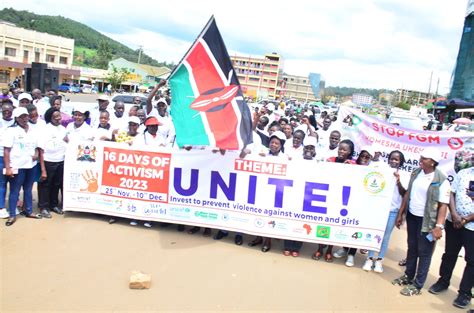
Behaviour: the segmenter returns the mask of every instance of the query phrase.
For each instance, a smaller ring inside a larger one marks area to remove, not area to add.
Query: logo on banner
[[[304,224],[303,227],[306,231],[306,234],[309,235],[311,233],[312,229],[312,227],[308,224]]]
[[[457,150],[461,148],[463,146],[463,142],[460,138],[454,137],[450,137],[447,142],[449,147],[453,150]]]
[[[326,226],[318,226],[317,229],[316,233],[316,237],[321,238],[329,238],[330,236],[330,227]]]
[[[368,174],[367,174],[364,179],[364,189],[373,194],[376,194],[384,190],[386,184],[384,176],[378,172],[372,172]]]
[[[263,220],[259,218],[257,218],[254,223],[256,227],[260,228],[264,227],[265,224]]]
[[[93,145],[78,145],[77,152],[77,161],[81,161],[96,162],[96,147]]]

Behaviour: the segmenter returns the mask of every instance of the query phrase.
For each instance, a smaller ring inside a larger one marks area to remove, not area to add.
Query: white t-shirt
[[[35,124],[34,124],[30,122],[29,125],[30,129],[36,132],[38,132],[42,133],[44,129],[46,126],[46,122],[44,120],[40,119],[39,118]]]
[[[145,146],[160,147],[164,147],[166,144],[165,139],[158,133],[154,136],[153,136],[148,132],[144,132],[146,133],[138,134],[135,138],[133,146]]]
[[[10,167],[17,169],[29,169],[33,167],[37,164],[37,161],[33,161],[32,157],[35,155],[38,144],[38,137],[36,133],[30,129],[27,133],[24,129],[19,126],[13,126],[7,128],[3,136],[3,146],[11,148],[10,155]]]
[[[429,187],[433,180],[435,171],[429,174],[425,174],[422,170],[418,175],[413,182],[411,191],[410,195],[409,208],[410,213],[416,216],[423,217],[427,199],[427,192]],[[449,204],[450,186],[448,180],[445,180],[441,185],[439,191],[439,197],[438,202]]]
[[[284,152],[289,158],[294,159],[301,159],[303,155],[303,149],[304,149],[303,145],[301,145],[297,148],[294,148],[293,145],[292,140],[289,141],[291,141],[291,145],[287,146],[285,142]]]
[[[101,138],[105,137],[107,140],[111,140],[112,138],[112,134],[113,130],[111,126],[109,129],[101,128],[103,127],[98,127],[93,130],[94,132],[94,141],[99,141],[104,139]]]
[[[402,194],[401,196],[397,185],[396,183],[395,185],[390,206],[390,211],[393,212],[398,212],[399,209],[401,205],[403,198]],[[405,175],[402,173],[400,173],[400,182],[402,186],[405,190],[408,186],[409,180],[409,175]]]
[[[72,122],[67,125],[66,130],[69,141],[69,142],[76,141],[93,140],[94,136],[92,129],[89,125],[84,122],[80,127],[75,127],[75,124],[76,123]]]
[[[110,123],[112,131],[117,129],[119,130],[128,131],[128,126],[129,118],[125,116],[120,117],[122,118],[117,118],[114,113],[113,116],[114,116],[112,119],[112,115],[111,115],[109,123]]]
[[[48,162],[59,162],[64,161],[67,147],[67,144],[64,140],[66,133],[66,128],[61,125],[55,126],[50,123],[46,125],[39,141],[39,147],[43,149],[44,153],[44,160]]]
[[[9,121],[6,121],[0,118],[0,156],[2,157],[4,156],[3,141],[4,134],[6,130],[9,126],[13,125],[14,121],[13,119]]]

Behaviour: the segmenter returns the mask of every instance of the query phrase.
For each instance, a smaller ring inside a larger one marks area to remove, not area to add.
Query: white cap
[[[109,101],[109,97],[105,95],[102,95],[98,97],[97,100],[100,101]]]
[[[276,137],[280,140],[286,141],[286,137],[283,132],[279,131],[276,131],[270,135],[270,139],[274,137]]]
[[[129,116],[129,120],[128,122],[130,123],[134,123],[140,125],[140,119],[136,116],[131,116],[130,118]]]
[[[439,149],[431,147],[426,147],[420,154],[420,156],[424,158],[428,158],[433,160],[438,163],[440,162],[441,158],[441,152]]]
[[[20,95],[19,93],[18,100],[19,101],[20,101],[24,99],[29,99],[27,100],[31,101],[33,100],[31,95],[28,93],[21,93]]]
[[[13,110],[13,114],[12,114],[14,118],[19,117],[24,114],[28,115],[28,112],[26,108],[24,107],[18,107]]]
[[[304,139],[303,144],[304,146],[308,146],[311,145],[315,147],[317,146],[317,138],[313,136],[307,136]]]
[[[73,112],[78,112],[84,114],[86,114],[90,112],[84,108],[73,108],[72,112],[75,113]]]

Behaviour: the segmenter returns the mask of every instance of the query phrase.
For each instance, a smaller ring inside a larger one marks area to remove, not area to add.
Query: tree
[[[109,71],[107,76],[106,79],[112,86],[113,89],[117,89],[126,79],[129,74],[130,74],[127,69],[123,68],[121,69],[117,69],[113,64],[112,67]]]
[[[409,103],[405,102],[400,102],[396,104],[395,107],[402,108],[400,109],[406,110],[410,110],[411,105]]]
[[[104,69],[107,69],[109,61],[112,59],[112,52],[110,46],[108,42],[104,40],[102,40],[99,44],[99,46],[97,52],[97,59],[96,63],[97,67]]]

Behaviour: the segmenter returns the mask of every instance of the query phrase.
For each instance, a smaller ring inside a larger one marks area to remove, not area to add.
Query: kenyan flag
[[[243,99],[241,89],[226,48],[213,16],[210,20],[183,59],[171,74],[169,79],[170,83],[172,100],[171,109],[171,114],[176,131],[176,140],[179,146],[188,145],[206,145],[228,150],[240,150],[252,141],[252,129],[250,109]]]

